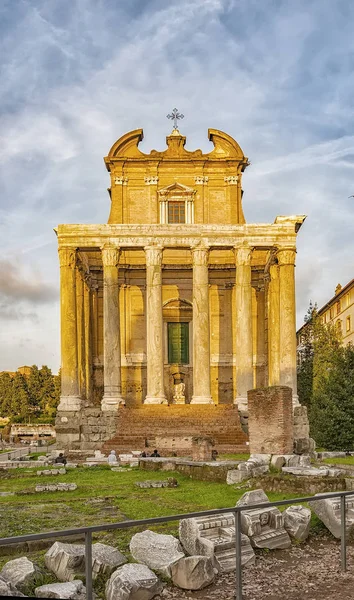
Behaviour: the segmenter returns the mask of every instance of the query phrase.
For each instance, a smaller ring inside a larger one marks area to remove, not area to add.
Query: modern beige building
[[[343,344],[354,343],[354,278],[343,287],[339,283],[336,287],[334,296],[323,306],[318,311],[323,324],[333,323],[340,332],[342,338]],[[298,348],[301,344],[301,336],[306,326],[306,322],[297,332],[297,340]]]
[[[242,206],[242,176],[249,163],[236,141],[225,133],[210,128],[209,137],[213,147],[209,153],[185,150],[186,138],[175,128],[166,139],[167,149],[144,154],[138,147],[144,135],[141,129],[124,134],[112,147],[104,161],[110,176],[109,194],[111,206],[107,225],[59,225],[57,230],[61,278],[61,315],[62,393],[58,411],[57,432],[62,443],[78,448],[99,447],[123,425],[123,413],[144,407],[145,415],[182,414],[187,413],[189,422],[208,408],[227,406],[234,415],[247,410],[247,391],[251,388],[278,384],[291,386],[296,404],[295,258],[297,233],[305,216],[277,216],[273,224],[246,224]]]

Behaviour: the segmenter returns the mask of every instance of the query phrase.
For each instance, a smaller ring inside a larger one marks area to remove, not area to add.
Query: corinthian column
[[[295,248],[278,249],[277,255],[279,270],[279,298],[280,314],[279,318],[280,336],[280,384],[291,387],[293,392],[293,405],[298,404],[296,370],[296,320],[295,297],[295,260],[296,252]]]
[[[236,336],[235,344],[236,358],[236,397],[235,401],[240,411],[247,411],[247,391],[253,388],[253,355],[252,332],[252,299],[251,276],[251,259],[252,249],[249,247],[235,247],[236,272],[235,301],[236,301],[235,314]]]
[[[78,365],[77,328],[76,289],[76,250],[71,248],[59,248],[60,274],[60,293],[61,315],[61,393],[60,402],[58,408],[59,411],[76,411],[81,409],[81,400],[79,396]]]
[[[209,292],[208,263],[209,249],[197,247],[191,249],[193,261],[193,393],[191,404],[213,404],[211,395],[210,374],[210,335],[209,312]]]
[[[268,386],[280,385],[280,316],[279,293],[279,267],[277,263],[270,265],[269,272],[270,278],[268,288]]]
[[[147,393],[144,404],[167,404],[167,400],[164,392],[164,371],[163,348],[163,331],[162,308],[162,260],[163,248],[156,246],[149,246],[144,248],[146,259],[146,326],[147,348]]]
[[[116,247],[104,246],[102,250],[103,274],[103,326],[104,348],[104,394],[101,406],[103,411],[116,411],[120,403],[124,402],[121,392],[121,362],[120,339],[119,298],[118,273],[118,265],[120,249]]]

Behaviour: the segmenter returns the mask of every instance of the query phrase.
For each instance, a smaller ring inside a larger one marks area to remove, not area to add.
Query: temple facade
[[[236,141],[221,131],[210,129],[208,133],[213,147],[209,154],[185,149],[186,138],[175,128],[166,139],[167,149],[143,154],[138,147],[144,135],[141,129],[127,133],[114,144],[104,160],[110,176],[109,192],[111,207],[107,225],[59,225],[57,229],[60,266],[62,389],[56,426],[59,444],[79,449],[99,448],[120,433],[126,435],[123,413],[134,423],[143,415],[167,415],[188,415],[189,425],[185,424],[183,434],[186,438],[199,430],[192,418],[217,408],[228,419],[247,412],[247,391],[258,386],[285,385],[293,389],[293,403],[297,404],[296,383],[295,265],[297,233],[305,216],[277,216],[272,224],[246,224],[242,207],[242,176],[249,163]],[[148,434],[136,431],[141,444]],[[160,434],[166,425],[160,423]]]

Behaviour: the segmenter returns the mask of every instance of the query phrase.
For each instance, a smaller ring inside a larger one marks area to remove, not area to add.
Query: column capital
[[[162,266],[163,246],[145,246],[144,248],[146,259],[146,265],[149,266]]]
[[[75,268],[77,260],[76,250],[75,248],[67,247],[62,247],[58,249],[60,267],[66,267]]]
[[[118,265],[120,253],[120,248],[117,246],[110,246],[106,245],[101,247],[101,251],[103,266],[106,267],[115,267]]]
[[[209,262],[209,253],[210,249],[209,246],[194,246],[190,248],[192,255],[193,261],[193,265],[208,266]]]
[[[296,248],[292,247],[288,247],[284,248],[278,248],[276,255],[276,257],[278,260],[278,264],[279,266],[290,265],[295,265],[296,252]]]
[[[251,264],[251,259],[253,248],[249,246],[236,246],[234,247],[236,266],[250,266]]]

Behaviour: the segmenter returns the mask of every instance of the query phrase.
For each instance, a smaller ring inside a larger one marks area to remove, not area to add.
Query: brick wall
[[[281,454],[291,454],[293,451],[293,441],[294,437],[293,426],[292,389],[285,386],[274,386],[266,388],[256,389],[248,391],[248,424],[250,448],[250,453]]]

